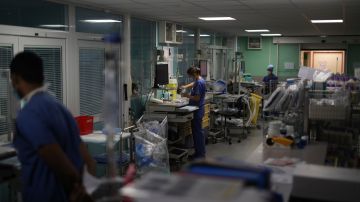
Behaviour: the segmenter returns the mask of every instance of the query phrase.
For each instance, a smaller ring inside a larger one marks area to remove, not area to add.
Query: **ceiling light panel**
[[[199,17],[199,19],[207,21],[229,21],[236,20],[235,18],[229,17]]]
[[[269,32],[269,30],[267,29],[248,29],[244,31],[247,31],[245,32],[254,33]]]
[[[261,34],[261,36],[282,36],[282,34],[279,34],[276,33],[272,34]]]
[[[341,19],[329,19],[325,20],[311,20],[312,23],[317,24],[332,23],[343,23],[343,20]]]
[[[81,20],[82,22],[93,23],[119,23],[122,21],[111,19],[89,19],[87,20]]]

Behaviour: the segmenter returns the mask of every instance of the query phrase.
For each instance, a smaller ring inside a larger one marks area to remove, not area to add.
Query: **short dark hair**
[[[187,69],[187,74],[190,75],[199,74],[200,76],[201,70],[197,67],[191,67]]]
[[[18,53],[13,59],[10,65],[10,71],[13,76],[13,74],[19,76],[24,80],[29,83],[34,84],[43,84],[44,80],[43,63],[42,59],[36,54],[32,52],[28,51],[23,51],[25,52]]]

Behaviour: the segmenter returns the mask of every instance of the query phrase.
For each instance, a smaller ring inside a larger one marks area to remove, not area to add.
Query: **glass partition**
[[[79,32],[89,33],[102,34],[117,33],[121,32],[122,28],[122,16],[116,15],[95,10],[88,9],[86,8],[76,7],[76,31]]]
[[[153,83],[152,83],[154,75],[153,76],[154,65],[156,61],[155,55],[156,39],[156,22],[133,18],[131,20],[131,71],[132,81],[133,95],[131,99],[131,110],[134,118],[137,119],[142,115],[145,108],[145,103],[147,99],[147,95],[150,93]]]
[[[66,5],[40,0],[0,0],[0,24],[7,25],[29,27],[44,28],[48,29],[61,30],[65,31],[68,30],[68,6]]]

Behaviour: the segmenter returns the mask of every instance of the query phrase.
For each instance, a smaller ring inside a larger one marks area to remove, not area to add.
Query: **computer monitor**
[[[164,64],[159,63],[161,64],[156,64],[155,71],[155,80],[154,87],[158,87],[158,85],[165,85],[169,83],[168,66],[168,64]]]
[[[199,63],[199,67],[201,72],[201,76],[206,77],[207,75],[207,60],[200,60]]]

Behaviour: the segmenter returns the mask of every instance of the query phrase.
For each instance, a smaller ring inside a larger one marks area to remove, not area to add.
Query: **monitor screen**
[[[156,65],[155,76],[155,87],[159,85],[165,85],[169,83],[168,66],[168,64],[158,64]]]
[[[200,60],[199,63],[199,67],[201,72],[201,76],[202,76],[206,77],[207,75],[207,60]]]

